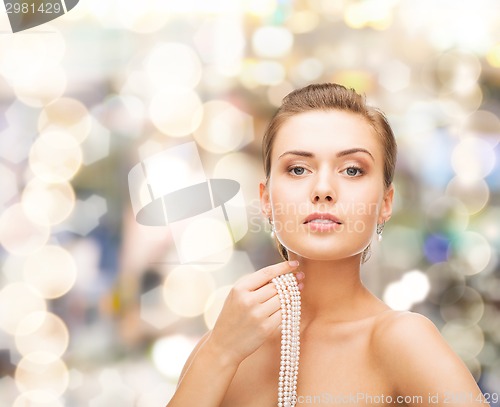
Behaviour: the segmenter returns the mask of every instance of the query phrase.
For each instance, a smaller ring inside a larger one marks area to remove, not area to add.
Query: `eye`
[[[304,167],[298,166],[294,166],[296,167],[290,167],[287,171],[293,175],[299,176],[305,174],[306,170]]]
[[[361,168],[354,166],[349,167],[343,171],[350,177],[357,177],[364,174],[363,168],[362,170]]]

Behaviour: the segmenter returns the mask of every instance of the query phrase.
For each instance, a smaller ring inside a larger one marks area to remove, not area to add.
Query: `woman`
[[[279,250],[285,262],[267,267],[236,281],[213,329],[204,336],[188,359],[169,407],[191,406],[256,407],[276,406],[281,344],[281,309],[276,287],[271,281],[274,277],[293,272],[301,288],[300,359],[297,390],[298,405],[328,404],[434,406],[439,405],[487,405],[476,383],[464,364],[453,352],[430,321],[417,313],[393,311],[365,287],[360,280],[360,265],[369,256],[370,242],[375,232],[381,237],[384,225],[391,217],[394,190],[392,182],[396,158],[396,145],[392,131],[383,114],[367,105],[360,95],[337,84],[309,85],[288,95],[269,125],[263,141],[263,149],[266,180],[260,186],[262,211],[273,227]]]

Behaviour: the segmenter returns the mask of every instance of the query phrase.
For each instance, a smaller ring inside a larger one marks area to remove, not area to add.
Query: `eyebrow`
[[[336,156],[338,158],[356,153],[360,152],[365,153],[369,155],[373,161],[375,161],[373,155],[367,150],[363,148],[352,148],[350,149],[344,150],[337,153]],[[282,154],[278,157],[278,160],[282,158],[283,156],[288,155],[296,155],[306,157],[313,158],[316,156],[312,153],[307,151],[299,150],[290,150],[292,151],[287,151]]]

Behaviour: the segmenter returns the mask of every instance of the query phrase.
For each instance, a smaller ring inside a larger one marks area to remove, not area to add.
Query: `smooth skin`
[[[263,215],[273,220],[279,237],[289,250],[289,259],[300,263],[296,268],[285,262],[262,269],[237,281],[230,293],[215,325],[200,341],[185,365],[176,392],[168,406],[229,407],[276,407],[280,351],[280,331],[281,313],[275,287],[270,281],[275,276],[293,271],[301,282],[302,309],[300,366],[298,380],[298,405],[381,405],[394,404],[406,406],[487,406],[473,377],[460,359],[451,349],[431,321],[418,313],[393,311],[365,287],[360,278],[361,253],[373,236],[377,224],[391,219],[394,187],[385,188],[383,181],[383,152],[380,140],[365,119],[351,113],[332,110],[302,113],[289,118],[282,126],[273,144],[270,182],[259,184]],[[344,227],[328,232],[311,230],[303,221],[312,212],[329,212],[341,219]]]

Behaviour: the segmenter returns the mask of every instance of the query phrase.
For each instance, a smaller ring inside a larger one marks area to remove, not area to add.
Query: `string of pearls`
[[[282,318],[281,341],[281,355],[278,390],[278,407],[292,407],[296,405],[297,401],[297,379],[299,366],[300,344],[300,306],[301,306],[300,293],[297,281],[293,273],[289,273],[272,279],[272,281],[276,286],[281,304]]]

